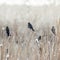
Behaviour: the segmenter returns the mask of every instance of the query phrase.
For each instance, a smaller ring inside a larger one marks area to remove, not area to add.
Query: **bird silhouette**
[[[55,27],[53,25],[51,30],[54,35],[56,35],[55,31]]]
[[[28,23],[28,28],[32,30],[33,31],[35,31],[33,28],[32,24],[29,22]]]
[[[6,32],[7,36],[10,36],[10,31],[8,26],[6,26]]]
[[[38,39],[38,41],[41,40],[41,36],[39,36]]]
[[[41,36],[40,36],[36,39],[36,43],[38,43],[39,45],[39,40],[41,40]]]

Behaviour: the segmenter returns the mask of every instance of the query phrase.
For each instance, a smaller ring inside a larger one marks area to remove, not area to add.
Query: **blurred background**
[[[42,5],[51,5],[49,4],[59,5],[60,4],[60,0],[0,0],[0,4],[6,3],[12,5],[14,4],[21,5],[23,4],[35,6]]]

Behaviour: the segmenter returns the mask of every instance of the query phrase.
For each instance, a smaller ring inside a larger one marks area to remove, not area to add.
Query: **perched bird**
[[[10,31],[8,26],[6,26],[6,33],[9,38],[10,35]]]
[[[51,30],[54,35],[56,35],[54,26],[53,25]]]
[[[38,39],[38,41],[41,40],[41,36],[39,36]]]
[[[29,22],[28,23],[28,28],[30,28],[33,32],[34,30],[32,24]]]
[[[40,39],[41,41],[41,36],[39,36],[36,40],[36,41],[38,44]]]

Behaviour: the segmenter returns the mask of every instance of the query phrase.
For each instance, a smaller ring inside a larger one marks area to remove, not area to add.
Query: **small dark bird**
[[[39,40],[41,40],[41,36],[40,36],[36,39],[36,43],[38,43],[39,45]]]
[[[33,32],[34,30],[32,24],[29,22],[28,23],[28,28],[32,29]]]
[[[54,35],[56,35],[55,31],[55,27],[53,25],[51,30]]]
[[[39,36],[38,39],[38,41],[41,40],[41,36]]]
[[[8,26],[6,26],[6,32],[7,36],[10,36],[10,31]]]

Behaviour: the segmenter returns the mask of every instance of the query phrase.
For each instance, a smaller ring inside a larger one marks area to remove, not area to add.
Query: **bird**
[[[32,24],[29,22],[28,23],[28,28],[32,30],[33,31],[35,31],[33,28]]]
[[[36,40],[36,41],[38,44],[40,39],[41,41],[41,36],[39,36]]]
[[[38,39],[38,41],[41,40],[41,36],[39,36]]]
[[[6,26],[6,33],[9,38],[10,35],[10,31],[8,26]]]
[[[53,25],[51,30],[54,35],[56,35],[55,28]]]

